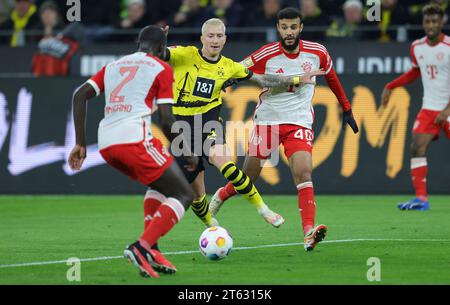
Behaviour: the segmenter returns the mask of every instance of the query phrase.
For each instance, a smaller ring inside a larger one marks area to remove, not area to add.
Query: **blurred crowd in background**
[[[412,40],[424,35],[420,27],[422,19],[421,8],[428,3],[438,3],[450,14],[450,0],[381,0],[381,21],[372,22],[367,20],[367,12],[370,7],[365,6],[366,0],[94,0],[81,0],[81,23],[86,34],[86,39],[90,42],[119,42],[132,40],[139,29],[149,24],[170,25],[176,39],[198,41],[201,26],[205,20],[215,17],[222,19],[227,24],[229,40],[244,40],[273,41],[277,39],[275,28],[277,12],[284,7],[293,6],[301,9],[305,28],[303,39],[322,41],[345,38],[347,39],[370,40],[383,42]],[[0,44],[14,47],[37,42],[43,38],[55,36],[69,24],[66,17],[68,7],[65,0],[0,0]]]

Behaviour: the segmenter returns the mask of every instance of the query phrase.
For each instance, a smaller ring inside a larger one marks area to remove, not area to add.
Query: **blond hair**
[[[226,27],[223,21],[217,18],[213,18],[208,20],[203,24],[202,29],[202,34],[203,36],[205,32],[207,27],[212,26],[223,26],[224,32],[225,34],[226,30]]]

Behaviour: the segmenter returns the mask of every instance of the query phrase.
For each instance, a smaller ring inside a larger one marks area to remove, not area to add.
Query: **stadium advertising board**
[[[31,194],[54,193],[58,194],[97,193],[111,194],[122,193],[142,193],[143,188],[106,166],[97,150],[96,139],[97,124],[101,120],[104,102],[99,97],[89,103],[88,129],[89,150],[87,159],[81,172],[71,172],[66,161],[74,142],[74,134],[71,110],[71,97],[73,90],[85,79],[79,78],[42,78],[40,79],[0,79],[0,188],[2,194],[27,193]],[[419,82],[412,86],[395,90],[390,105],[384,109],[379,107],[379,98],[383,85],[395,75],[355,77],[344,75],[341,80],[350,99],[361,133],[355,136],[349,128],[342,130],[340,106],[327,86],[320,81],[314,99],[315,112],[314,171],[315,184],[318,193],[411,193],[412,189],[409,174],[409,147],[411,140],[411,128],[421,104],[422,89]],[[245,152],[252,123],[251,117],[260,92],[259,87],[241,86],[229,90],[224,96],[223,119],[228,122],[227,139],[240,165]],[[278,163],[277,167],[266,167],[258,184],[263,193],[290,193],[294,188],[287,163],[281,148],[278,158],[272,158],[270,162]],[[448,174],[450,170],[446,157],[447,141],[440,141],[432,145],[429,158],[430,168],[429,187],[431,193],[448,193]],[[214,168],[208,168],[207,190],[210,194],[223,184],[223,179]],[[164,138],[156,123],[153,129],[157,137]]]
[[[381,74],[402,73],[410,68],[409,47],[410,49],[410,43],[390,43],[382,44],[370,42],[360,42],[356,48],[354,44],[346,44],[331,42],[325,44],[333,58],[337,73],[342,74]],[[71,63],[71,75],[87,77],[93,75],[106,64],[116,59],[125,54],[128,54],[136,50],[135,44],[106,44],[104,45],[92,45],[84,49],[75,55]],[[0,46],[0,52],[5,55],[0,58],[0,74],[22,74],[31,72],[31,60],[36,47],[26,47],[17,49],[13,49]],[[261,47],[262,43],[240,42],[228,42],[223,53],[232,59],[240,61],[253,52]],[[19,62],[10,61],[9,58],[14,58],[19,57],[23,59]],[[176,41],[171,44],[177,45]]]

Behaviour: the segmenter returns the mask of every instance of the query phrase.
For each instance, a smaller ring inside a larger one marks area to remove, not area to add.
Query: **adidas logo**
[[[277,70],[276,73],[279,74],[283,74],[284,72],[285,71],[281,68]]]

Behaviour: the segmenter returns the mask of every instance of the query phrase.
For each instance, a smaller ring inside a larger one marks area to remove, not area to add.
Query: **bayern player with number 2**
[[[410,53],[413,67],[403,75],[386,85],[382,94],[382,104],[387,105],[393,89],[411,83],[421,76],[424,89],[423,106],[417,117],[413,127],[413,142],[411,146],[411,176],[416,195],[414,199],[398,205],[399,210],[419,210],[424,211],[430,209],[426,182],[428,169],[426,156],[429,145],[440,136],[441,129],[449,139],[450,137],[450,37],[442,33],[445,12],[439,5],[433,4],[423,7],[423,26],[426,36],[412,43]]]
[[[262,93],[254,115],[254,122],[255,126],[249,144],[249,152],[244,164],[244,171],[254,182],[259,176],[262,169],[261,160],[266,160],[274,150],[278,149],[279,143],[283,144],[285,151],[298,193],[298,203],[302,221],[305,251],[312,251],[317,244],[325,238],[327,227],[323,225],[315,226],[315,212],[316,206],[312,178],[312,150],[314,113],[312,103],[315,88],[314,84],[302,84],[298,89],[291,86],[266,89]],[[264,46],[241,63],[256,74],[288,75],[301,75],[310,71],[322,69],[325,73],[325,77],[331,89],[336,96],[344,111],[343,120],[344,128],[348,123],[356,134],[359,131],[348,100],[333,67],[332,60],[326,48],[320,44],[299,39],[303,26],[301,14],[296,8],[285,8],[278,13],[278,21],[277,28],[282,41]],[[224,202],[237,193],[232,184],[228,184],[224,187],[219,189],[212,198],[210,205],[211,213],[215,216]]]
[[[180,135],[170,132],[175,119],[172,114],[174,76],[172,68],[162,60],[166,47],[166,37],[162,29],[156,26],[148,26],[141,30],[138,40],[139,48],[138,52],[124,57],[107,65],[75,91],[73,100],[76,137],[76,144],[69,157],[69,164],[73,170],[79,170],[86,157],[86,142],[85,129],[87,100],[99,95],[104,92],[106,101],[104,118],[100,123],[98,131],[98,142],[100,153],[108,164],[132,179],[150,187],[154,200],[144,206],[146,216],[152,218],[145,220],[145,230],[140,239],[125,249],[124,256],[138,268],[141,275],[148,277],[159,277],[157,272],[173,273],[177,270],[159,251],[155,246],[160,237],[168,233],[181,219],[193,200],[193,192],[179,167],[158,139],[153,137],[151,129],[151,115],[156,106],[165,136],[171,141]],[[187,170],[193,170],[197,165],[198,161],[197,157],[189,157],[192,152],[186,151]]]

